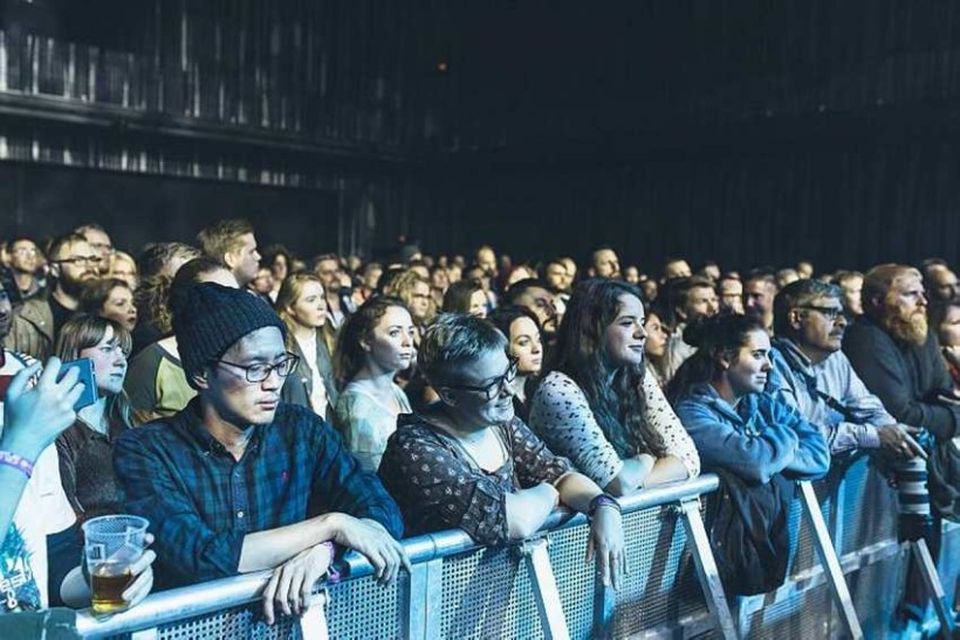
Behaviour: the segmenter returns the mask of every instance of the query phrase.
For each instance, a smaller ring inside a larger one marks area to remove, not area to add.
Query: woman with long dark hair
[[[571,458],[579,469],[607,491],[616,495],[626,495],[644,487],[694,477],[699,473],[700,464],[696,448],[652,376],[645,375],[644,352],[644,312],[639,291],[633,286],[620,281],[599,278],[584,281],[577,286],[569,302],[547,373],[534,396],[530,412],[530,424],[555,452]]]
[[[695,442],[706,467],[730,472],[752,484],[766,484],[773,475],[782,472],[799,479],[814,479],[826,474],[830,463],[829,448],[818,428],[806,421],[798,411],[764,391],[772,367],[769,357],[771,347],[769,336],[755,319],[746,316],[724,314],[700,321],[687,327],[683,338],[698,350],[682,365],[667,389],[686,428]]]
[[[338,425],[344,433],[347,446],[358,459],[365,470],[376,472],[390,435],[396,430],[398,416],[412,411],[405,392],[393,381],[398,372],[409,368],[416,358],[414,343],[415,327],[409,311],[400,299],[387,296],[377,296],[366,301],[346,321],[340,331],[334,363],[336,375],[343,386],[335,408]]]
[[[487,317],[487,297],[482,285],[478,280],[466,279],[451,284],[444,295],[442,309],[443,313],[465,313],[475,317],[482,318]]]
[[[112,443],[119,434],[133,426],[132,409],[122,388],[127,370],[127,358],[132,347],[132,339],[128,330],[115,321],[90,314],[78,314],[62,325],[54,353],[65,362],[87,357],[93,364],[97,398],[93,404],[78,410],[76,422],[59,436],[56,442],[59,454],[61,478],[68,499],[79,517],[84,518],[107,513],[116,513],[122,509],[122,497],[110,462],[112,458]]]
[[[542,370],[543,358],[544,353],[539,322],[536,316],[525,307],[513,306],[504,306],[495,310],[489,320],[507,337],[507,356],[517,362],[517,375],[512,385],[514,396],[514,406],[516,414],[523,420],[527,420],[529,416],[530,391]]]

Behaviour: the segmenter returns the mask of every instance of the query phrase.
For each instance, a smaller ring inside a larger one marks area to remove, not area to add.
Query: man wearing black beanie
[[[150,519],[158,558],[155,576],[160,587],[171,587],[265,569],[275,570],[264,592],[265,615],[272,624],[275,604],[286,614],[301,612],[315,582],[325,574],[337,545],[357,550],[371,561],[382,584],[394,581],[401,566],[410,567],[401,545],[396,540],[404,529],[397,506],[374,475],[364,472],[329,424],[305,408],[280,403],[280,392],[286,377],[296,368],[297,358],[284,349],[285,326],[266,302],[241,290],[210,283],[196,284],[174,301],[174,328],[187,381],[199,394],[181,413],[127,432],[116,442],[114,459],[117,475],[125,494],[127,511]]]

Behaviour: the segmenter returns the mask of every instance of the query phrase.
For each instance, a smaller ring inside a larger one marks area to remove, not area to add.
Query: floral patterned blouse
[[[419,415],[400,415],[397,430],[390,438],[379,469],[380,478],[403,512],[407,536],[459,527],[480,544],[497,544],[507,540],[506,495],[545,482],[553,483],[573,469],[569,461],[552,453],[536,435],[518,418],[513,418],[509,423],[494,427],[509,456],[497,471],[487,471],[479,467],[457,440]]]
[[[589,405],[587,398],[576,382],[562,372],[553,371],[543,379],[532,401],[530,409],[530,426],[555,451],[570,458],[579,470],[589,477],[601,487],[606,487],[621,471],[623,463],[613,446],[608,442]],[[645,398],[646,411],[644,418],[651,427],[659,433],[664,443],[667,454],[676,457],[684,464],[691,479],[700,473],[700,459],[695,445],[667,400],[653,376],[644,375],[642,390]]]

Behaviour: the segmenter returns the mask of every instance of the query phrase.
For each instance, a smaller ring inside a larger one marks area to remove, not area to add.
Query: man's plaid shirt
[[[153,547],[158,557],[154,566],[158,587],[168,588],[237,574],[244,535],[300,522],[311,516],[333,511],[378,521],[395,537],[403,536],[403,524],[398,508],[375,475],[363,471],[333,428],[306,408],[280,403],[273,423],[256,427],[239,463],[201,424],[197,398],[186,409],[169,419],[156,421],[124,433],[115,443],[114,460],[117,477],[124,492],[126,511],[147,518],[156,539]]]

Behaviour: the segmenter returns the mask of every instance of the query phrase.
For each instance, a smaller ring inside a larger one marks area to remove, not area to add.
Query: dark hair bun
[[[745,335],[751,331],[762,328],[758,322],[750,317],[739,314],[721,313],[708,318],[700,318],[688,324],[683,333],[684,341],[698,349],[718,348],[723,349],[735,348],[741,345]]]

